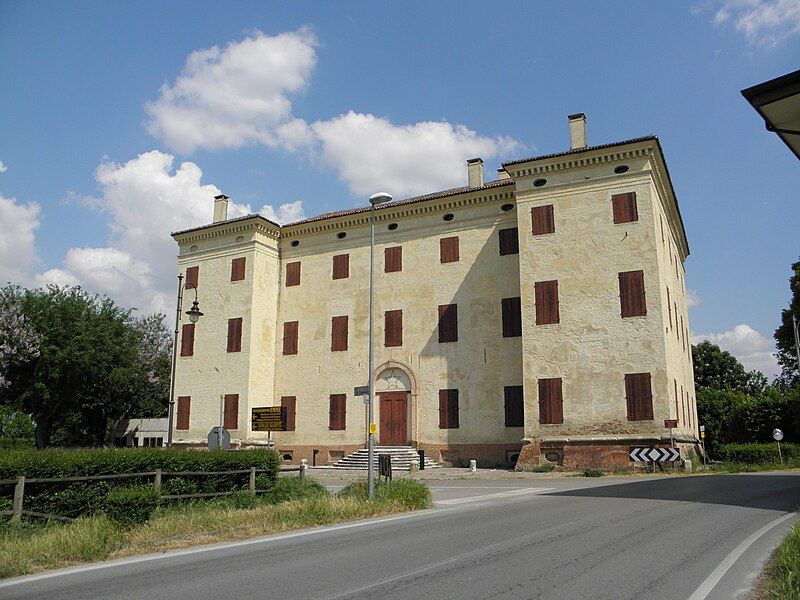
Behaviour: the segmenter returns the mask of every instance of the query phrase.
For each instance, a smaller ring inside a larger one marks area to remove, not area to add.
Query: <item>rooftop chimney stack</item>
[[[484,185],[483,176],[483,167],[484,163],[481,158],[475,158],[467,160],[468,174],[468,187],[472,188],[481,187]]]
[[[214,197],[214,208],[213,223],[218,223],[227,220],[228,204],[229,197],[225,195],[221,194]]]
[[[570,150],[579,149],[587,147],[586,124],[586,117],[584,113],[579,113],[568,116],[569,123],[570,139],[571,145]]]

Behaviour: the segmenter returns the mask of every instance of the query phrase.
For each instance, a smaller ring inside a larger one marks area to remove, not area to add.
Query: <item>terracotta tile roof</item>
[[[576,149],[572,149],[567,151],[538,156],[522,159],[510,161],[502,163],[503,167],[510,165],[539,160],[552,158],[596,150],[614,147],[643,141],[654,140],[658,141],[657,136],[653,135],[641,137],[622,141]]]

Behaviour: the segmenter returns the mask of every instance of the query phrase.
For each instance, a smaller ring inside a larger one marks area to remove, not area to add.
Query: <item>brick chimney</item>
[[[468,187],[472,188],[484,186],[483,175],[483,167],[484,163],[481,158],[475,158],[467,160],[468,174]]]
[[[570,139],[571,144],[570,149],[579,149],[587,147],[586,124],[586,117],[584,113],[579,113],[568,116],[569,123]]]
[[[222,194],[214,197],[214,205],[213,224],[227,220],[228,204],[229,197]]]

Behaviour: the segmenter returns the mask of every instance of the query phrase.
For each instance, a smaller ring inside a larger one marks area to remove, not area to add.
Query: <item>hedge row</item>
[[[16,450],[0,452],[0,480],[13,479],[22,474],[28,479],[43,478],[60,478],[99,475],[150,472],[157,470],[177,472],[190,471],[217,471],[246,470],[254,467],[267,472],[259,475],[259,483],[275,483],[281,459],[274,451],[262,449],[235,451],[204,451],[180,449],[132,448],[128,449],[37,450]],[[24,506],[26,510],[71,517],[96,513],[104,509],[107,497],[112,490],[153,483],[152,476],[101,481],[62,483],[26,483]],[[162,495],[221,492],[244,489],[249,480],[249,474],[170,477],[162,476]],[[0,486],[0,505],[9,504],[14,485]]]
[[[719,447],[719,454],[723,461],[749,464],[763,464],[778,463],[780,459],[776,443],[749,443],[745,444],[726,444]],[[781,453],[784,459],[800,459],[800,444],[787,443],[781,445]]]

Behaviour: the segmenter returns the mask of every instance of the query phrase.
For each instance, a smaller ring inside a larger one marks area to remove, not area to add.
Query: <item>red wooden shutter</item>
[[[504,298],[501,300],[502,318],[502,327],[503,337],[518,337],[522,335],[521,316],[521,297],[514,297],[512,298]]]
[[[299,321],[284,322],[283,343],[283,355],[296,355],[298,352],[298,337]]]
[[[561,378],[538,379],[539,405],[539,420],[540,424],[559,424],[563,423],[563,407],[562,384]]]
[[[680,335],[678,331],[678,313],[677,304],[674,300],[673,302],[673,306],[676,320],[675,323],[675,328],[676,336],[679,340],[680,336]]]
[[[331,351],[346,351],[348,348],[348,316],[337,316],[332,318],[332,330]]]
[[[439,317],[439,325],[438,330],[440,343],[454,342],[458,341],[458,327],[457,304],[450,304],[448,305],[441,305],[438,307]]]
[[[194,266],[186,269],[185,285],[189,286],[190,288],[198,286],[199,274],[199,266]]]
[[[439,391],[439,429],[454,429],[459,427],[458,389],[443,389]]]
[[[667,301],[668,311],[669,325],[671,328],[672,324],[672,308],[670,300],[670,292],[668,287],[666,288],[667,294]]]
[[[386,248],[384,253],[385,271],[386,273],[402,271],[402,247],[400,246],[394,247]]]
[[[503,229],[499,230],[499,255],[519,254],[519,247],[518,228],[513,228]]]
[[[330,394],[329,415],[329,430],[346,430],[346,394]]]
[[[558,280],[551,280],[553,281],[536,282],[534,290],[535,294],[536,325],[560,323],[558,292]]]
[[[552,204],[543,206],[535,207],[531,208],[532,230],[532,235],[538,235],[547,234],[555,232],[554,221],[554,208]]]
[[[193,323],[182,325],[181,352],[181,356],[193,356],[194,341],[195,333],[195,324]]]
[[[333,256],[333,273],[332,278],[335,280],[349,278],[349,254],[344,254],[340,255]]]
[[[638,221],[638,215],[635,191],[627,193],[612,195],[613,220],[615,224]]]
[[[622,317],[644,316],[647,314],[643,271],[619,272],[619,281],[621,312]]]
[[[287,431],[295,431],[296,423],[296,396],[281,396],[281,407],[286,407],[287,417]]]
[[[243,320],[240,316],[239,318],[228,319],[227,348],[227,352],[241,352],[242,336],[242,324]]]
[[[231,281],[240,281],[245,279],[246,257],[240,257],[232,260],[231,265]]]
[[[453,237],[443,238],[440,239],[440,263],[446,263],[455,262],[459,261],[459,239],[457,235]]]
[[[384,316],[383,341],[383,345],[389,348],[403,345],[403,310],[387,310]]]
[[[296,262],[286,263],[286,287],[295,286],[300,285],[301,273],[301,262]]]
[[[179,396],[177,399],[177,412],[176,429],[181,430],[189,430],[189,425],[190,414],[191,396]]]
[[[226,394],[224,397],[224,420],[223,420],[225,429],[232,430],[238,430],[238,416],[239,394]]]
[[[653,420],[653,410],[651,386],[651,377],[650,373],[637,373],[635,374],[625,374],[625,381],[626,398],[627,410],[627,417],[629,421]]]
[[[504,386],[505,427],[520,427],[524,426],[523,386]]]

